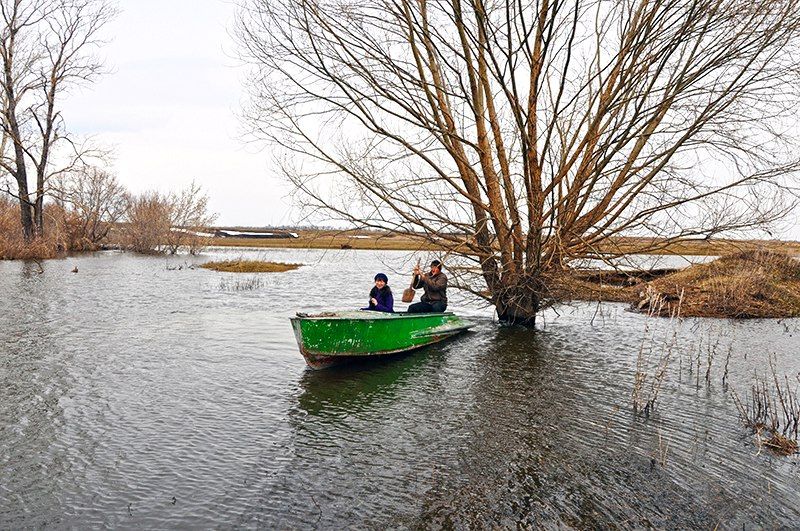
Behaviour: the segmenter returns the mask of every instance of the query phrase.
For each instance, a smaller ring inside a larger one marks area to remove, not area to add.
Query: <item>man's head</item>
[[[433,260],[430,265],[430,270],[431,274],[437,274],[441,271],[442,267],[442,263],[438,260]]]

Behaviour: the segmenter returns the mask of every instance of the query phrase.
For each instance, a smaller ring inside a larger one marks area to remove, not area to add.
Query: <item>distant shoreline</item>
[[[225,237],[212,237],[203,239],[208,246],[232,247],[307,249],[347,249],[370,250],[425,251],[433,252],[437,250],[436,246],[419,237],[364,231],[291,229],[297,238],[274,238],[268,239]],[[629,254],[716,256],[737,252],[764,249],[800,256],[800,241],[715,239],[673,243],[666,244],[662,239],[619,237],[601,246],[598,251],[602,253]]]

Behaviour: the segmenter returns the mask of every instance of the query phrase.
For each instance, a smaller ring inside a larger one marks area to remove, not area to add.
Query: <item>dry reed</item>
[[[663,339],[659,341],[655,335],[650,333],[650,319],[660,313],[663,301],[659,304],[655,304],[649,313],[637,358],[636,370],[632,395],[632,402],[634,413],[649,417],[654,410],[663,384],[667,376],[670,363],[677,347],[678,335],[682,321],[681,316],[681,297],[671,316],[671,325],[667,330]],[[654,352],[657,357],[656,364],[652,363]]]
[[[252,291],[260,288],[264,285],[264,281],[262,277],[255,275],[245,278],[234,278],[236,279],[226,278],[220,279],[219,287],[220,291]]]
[[[797,386],[793,390],[787,375],[782,380],[778,378],[775,366],[775,355],[769,355],[769,373],[760,377],[756,375],[750,390],[744,397],[744,402],[735,390],[731,389],[731,394],[738,410],[742,423],[752,430],[760,447],[764,446],[781,455],[790,455],[797,452],[800,427],[800,399],[798,401]]]
[[[35,237],[29,241],[24,240],[20,215],[19,204],[5,197],[0,196],[0,259],[7,260],[34,260],[55,258],[64,253],[83,249],[79,231],[79,226],[74,216],[60,205],[54,204],[45,205],[44,214],[44,237]]]

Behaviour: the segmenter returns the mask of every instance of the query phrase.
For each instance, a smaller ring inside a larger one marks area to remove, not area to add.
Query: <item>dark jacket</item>
[[[425,279],[421,276],[416,276],[414,280],[414,289],[422,288],[424,293],[420,300],[427,303],[440,302],[447,304],[447,298],[446,291],[448,280],[446,275],[441,271],[434,276],[430,276]]]
[[[368,310],[393,313],[393,295],[388,285],[381,289],[374,287],[370,290],[369,299],[375,298],[378,302],[377,306],[372,304],[371,299],[368,308],[361,308],[364,310]]]

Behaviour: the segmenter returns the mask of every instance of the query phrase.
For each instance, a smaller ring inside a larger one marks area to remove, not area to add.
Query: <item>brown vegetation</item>
[[[229,261],[213,261],[202,264],[201,267],[223,272],[250,273],[281,272],[285,272],[299,268],[302,264],[295,264],[279,263],[255,260],[231,260]]]
[[[125,248],[142,253],[164,253],[175,254],[182,247],[187,248],[191,254],[196,254],[204,245],[207,240],[196,235],[197,231],[203,230],[213,223],[214,216],[207,213],[208,198],[195,183],[180,193],[162,194],[154,191],[146,192],[129,200],[127,223],[122,228],[122,243]]]
[[[291,229],[299,238],[286,238],[262,239],[219,237],[206,239],[206,245],[232,247],[285,248],[320,249],[390,250],[411,251],[431,251],[439,249],[422,236],[381,232],[350,230],[309,229],[302,230]]]
[[[43,212],[43,219],[45,230],[44,236],[34,236],[29,241],[25,239],[20,218],[18,205],[6,197],[0,196],[0,260],[18,259],[27,260],[54,258],[63,253],[76,249],[80,238],[80,224],[78,219],[69,211],[56,204],[45,205]]]
[[[570,270],[547,277],[551,289],[550,296],[560,301],[587,300],[631,303],[638,310],[660,316],[673,316],[679,303],[682,317],[757,318],[800,317],[800,261],[784,253],[761,249],[724,256],[707,264],[697,264],[682,270],[658,270],[639,272],[584,270]]]
[[[728,255],[747,251],[766,250],[800,256],[800,242],[794,241],[726,239],[722,238],[705,239],[693,239],[675,240],[654,238],[616,237],[603,242],[598,248],[599,252],[617,255],[635,254],[693,256],[717,256]]]
[[[783,317],[800,316],[800,262],[785,254],[762,250],[744,252],[722,257],[708,264],[695,265],[683,270],[656,280],[645,286],[640,286],[640,293],[644,293],[644,299],[639,304],[640,309],[660,307],[656,312],[660,315],[670,315],[676,302],[682,297],[682,315],[689,317],[725,317],[748,318]]]
[[[214,216],[207,213],[208,199],[195,184],[177,193],[164,194],[149,191],[135,197],[117,182],[116,177],[99,168],[85,166],[59,179],[51,192],[53,200],[43,204],[43,230],[28,238],[23,228],[18,204],[7,195],[0,196],[0,259],[39,259],[52,258],[68,252],[92,251],[108,245],[143,253],[175,253],[180,249],[187,249],[193,254],[199,251],[208,240],[196,234],[214,221]]]
[[[614,302],[626,302],[633,303],[636,299],[636,287],[641,281],[636,272],[622,273],[611,271],[585,270],[566,270],[562,272],[552,273],[547,276],[547,281],[549,288],[549,296],[555,300],[564,301],[580,300]]]
[[[128,212],[130,198],[126,190],[118,181],[116,176],[101,168],[90,166],[83,166],[58,180],[53,194],[57,204],[72,217],[71,237],[72,241],[68,248],[77,251],[89,251],[98,249],[107,238],[112,229]]]
[[[343,245],[348,245],[353,249],[423,251],[446,251],[446,245],[440,246],[421,234],[394,233],[381,231],[314,229],[298,229],[291,229],[299,238],[254,239],[244,238],[209,238],[206,245],[232,247],[341,249]],[[718,256],[756,249],[766,249],[800,256],[800,242],[772,240],[696,239],[679,241],[664,239],[625,237],[615,237],[598,246],[597,251],[604,254],[621,255],[632,254],[698,256]],[[235,230],[253,230],[252,228],[238,227]]]
[[[798,451],[798,437],[800,433],[800,400],[790,384],[788,377],[784,376],[783,380],[779,379],[776,372],[774,356],[769,356],[770,373],[756,378],[743,402],[734,389],[732,395],[743,424],[752,430],[756,435],[759,446],[765,446],[772,451],[781,455],[790,455]]]

